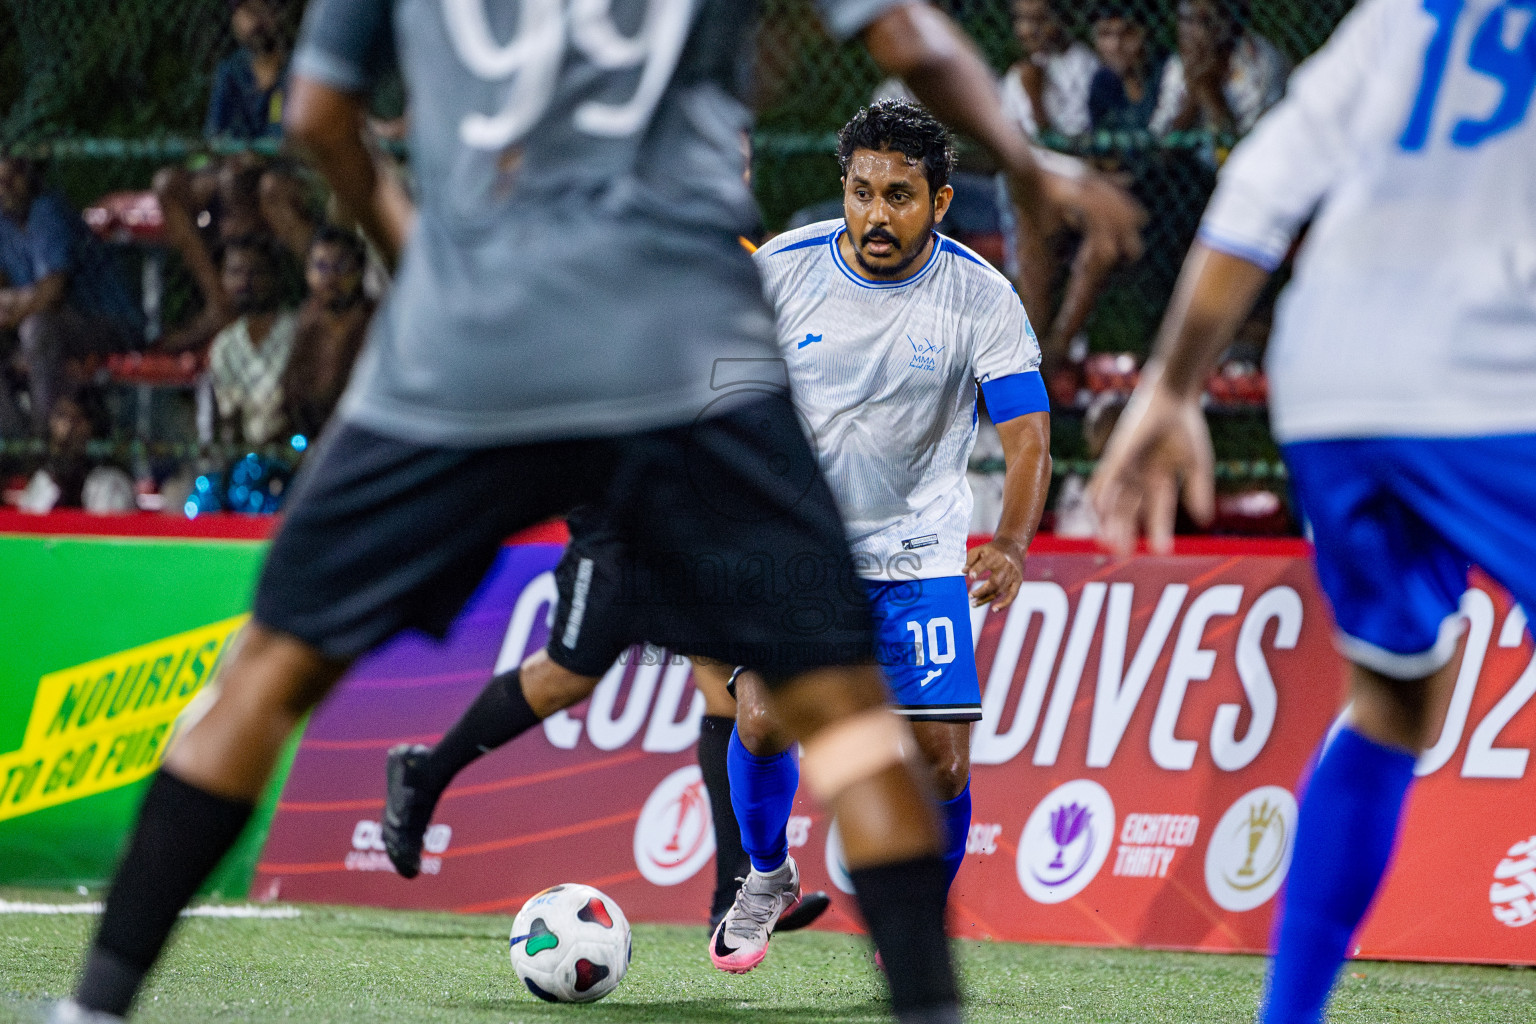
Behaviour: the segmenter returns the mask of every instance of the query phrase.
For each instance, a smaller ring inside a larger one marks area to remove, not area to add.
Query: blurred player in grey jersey
[[[513,531],[586,502],[608,509],[659,627],[681,650],[752,667],[768,682],[773,710],[803,745],[805,779],[838,816],[863,915],[890,971],[892,1004],[902,1022],[957,1022],[960,1010],[944,932],[941,833],[922,782],[902,758],[905,725],[891,712],[874,656],[868,605],[855,585],[839,515],[786,395],[717,388],[716,364],[774,356],[774,322],[750,257],[736,241],[756,220],[740,149],[754,23],[748,3],[713,0],[314,0],[294,60],[286,127],[398,272],[335,421],[296,485],[260,581],[252,620],[218,674],[219,698],[175,746],[150,788],[74,997],[55,1009],[55,1021],[108,1020],[126,1014],[184,905],[239,834],[288,734],[356,659],[407,627],[441,635]],[[1135,249],[1136,211],[1041,178],[1025,142],[1002,115],[990,72],[949,21],[925,5],[891,0],[821,0],[822,15],[839,37],[860,35],[886,72],[901,76],[932,109],[993,150],[1033,208],[1078,200],[1089,220]],[[362,140],[367,95],[381,72],[398,61],[410,95],[415,204],[377,168]],[[742,587],[698,601],[697,572],[740,565],[766,552],[770,602]],[[826,613],[812,623],[799,613],[810,604]]]

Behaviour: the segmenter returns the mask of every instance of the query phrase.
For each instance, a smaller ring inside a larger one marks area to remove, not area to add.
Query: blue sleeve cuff
[[[1274,273],[1284,260],[1285,252],[1277,254],[1263,250],[1257,246],[1243,243],[1222,236],[1203,226],[1198,233],[1198,240],[1211,249],[1249,262],[1270,273]]]
[[[1028,371],[980,383],[989,414],[994,423],[1000,423],[1036,412],[1048,412],[1050,408],[1049,398],[1041,374],[1037,371]]]
[[[340,92],[358,94],[366,92],[372,84],[372,76],[359,64],[316,47],[306,47],[299,50],[292,58],[291,65],[294,73]]]

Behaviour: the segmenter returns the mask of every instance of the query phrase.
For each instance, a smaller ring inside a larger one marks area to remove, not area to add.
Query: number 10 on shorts
[[[935,664],[949,664],[956,658],[953,621],[945,615],[929,619],[926,624],[926,631],[920,622],[914,620],[905,623],[906,630],[912,634],[915,652],[915,666],[924,666],[929,659]]]

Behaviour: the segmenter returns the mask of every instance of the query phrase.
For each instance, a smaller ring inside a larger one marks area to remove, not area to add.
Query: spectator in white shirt
[[[1047,131],[1075,137],[1091,129],[1088,102],[1091,83],[1101,64],[1090,47],[1070,37],[1052,0],[1013,0],[1014,31],[1025,58],[1007,71],[1003,83],[1003,108],[1016,119],[1027,135],[1033,138]]]
[[[278,253],[274,242],[249,236],[225,244],[220,282],[238,319],[216,335],[210,351],[210,366],[224,436],[229,440],[242,440],[249,445],[260,445],[276,439],[286,427],[281,381],[292,351],[297,325],[296,311],[280,309],[277,274]]]
[[[1222,133],[1247,134],[1263,113],[1282,99],[1291,64],[1272,42],[1246,29],[1248,0],[1181,0],[1178,17],[1178,54],[1169,60],[1162,79],[1157,108],[1149,125],[1153,133],[1200,129]]]

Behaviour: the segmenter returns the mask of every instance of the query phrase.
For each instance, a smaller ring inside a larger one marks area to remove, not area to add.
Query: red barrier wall
[[[1330,644],[1331,624],[1300,543],[1197,542],[1172,557],[1113,562],[1086,545],[1041,540],[1030,555],[1025,588],[1011,610],[975,617],[986,714],[973,736],[975,822],[951,908],[956,934],[1014,940],[1230,951],[1262,951],[1294,838],[1296,782],[1339,709],[1345,668]],[[512,912],[533,892],[560,881],[583,881],[609,890],[634,921],[703,921],[714,838],[692,748],[702,707],[682,660],[637,655],[611,671],[592,701],[473,765],[444,797],[423,876],[407,883],[391,873],[378,839],[385,749],[397,741],[431,741],[458,715],[496,665],[509,666],[543,642],[557,543],[510,546],[444,645],[404,638],[362,663],[309,725],[252,891],[267,898]],[[1407,843],[1360,943],[1362,956],[1536,964],[1536,793],[1528,752],[1536,735],[1536,677],[1523,615],[1497,588],[1480,581],[1463,600],[1469,626],[1461,672],[1441,742],[1426,756],[1405,827]],[[844,887],[826,814],[801,796],[790,830],[807,887]],[[856,927],[846,896],[826,919],[832,927]]]

